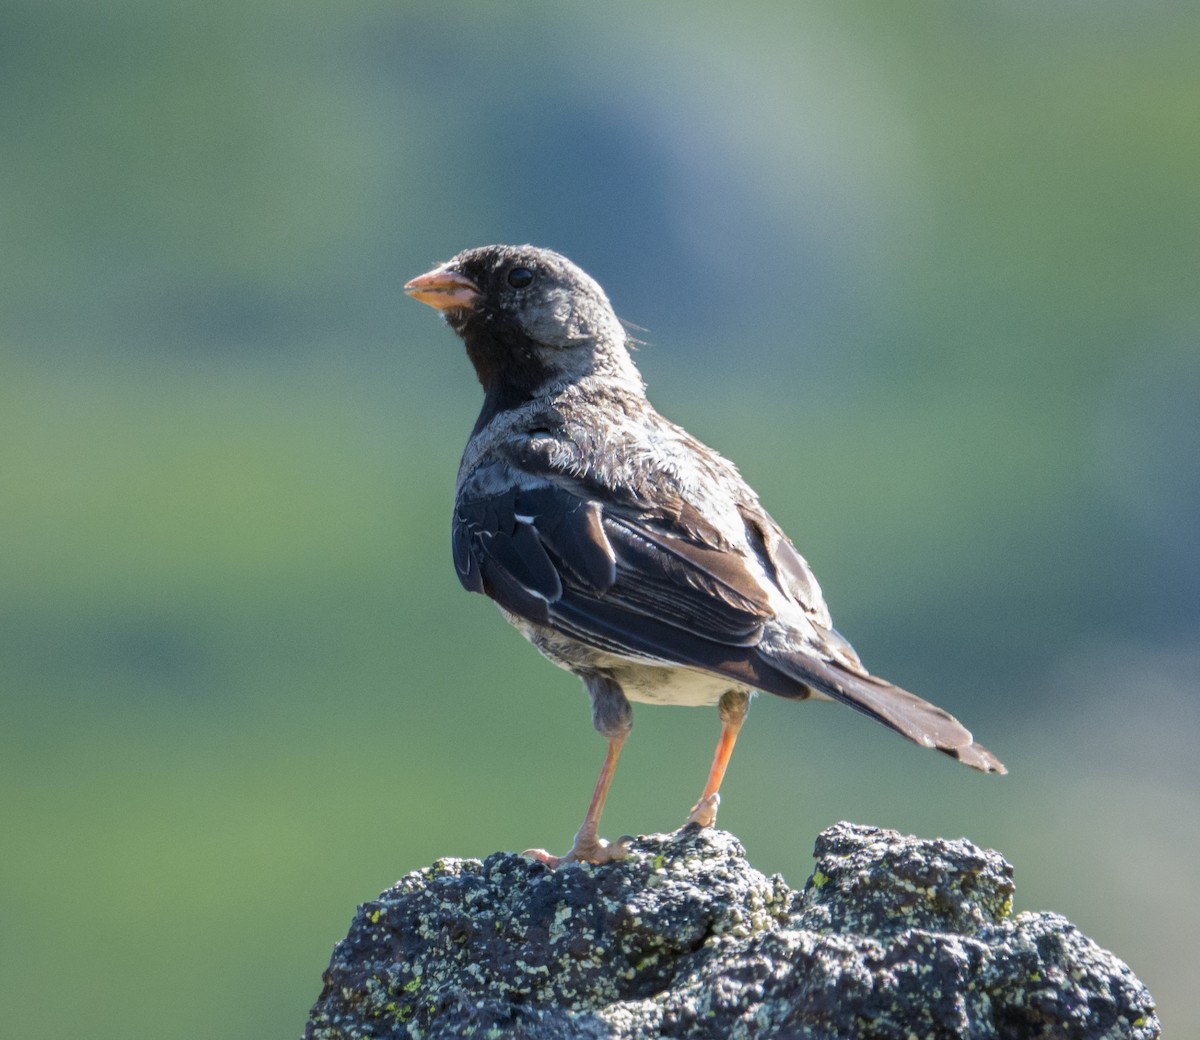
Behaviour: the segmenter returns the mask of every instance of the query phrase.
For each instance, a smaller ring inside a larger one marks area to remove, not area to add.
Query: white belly
[[[680,667],[668,667],[640,664],[613,667],[612,673],[629,700],[644,703],[686,706],[704,706],[716,704],[725,692],[746,689],[724,677]]]
[[[505,617],[546,657],[561,668],[574,672],[596,669],[609,673],[620,686],[628,699],[635,702],[684,706],[704,706],[716,704],[724,693],[733,690],[750,691],[747,687],[715,674],[645,658],[636,658],[618,655],[592,647],[545,627],[531,623],[500,608]]]

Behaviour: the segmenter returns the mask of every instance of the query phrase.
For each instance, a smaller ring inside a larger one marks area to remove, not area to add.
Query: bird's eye
[[[515,267],[508,272],[507,281],[510,286],[517,289],[521,289],[529,286],[534,279],[534,275],[533,271],[525,267]]]

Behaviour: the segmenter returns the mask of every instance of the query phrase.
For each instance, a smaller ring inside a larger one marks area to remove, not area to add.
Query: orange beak
[[[480,297],[479,289],[470,279],[459,273],[442,268],[437,268],[407,282],[404,287],[406,293],[420,302],[442,311],[472,308]]]

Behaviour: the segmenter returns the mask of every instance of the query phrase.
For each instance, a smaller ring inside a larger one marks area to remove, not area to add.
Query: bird
[[[719,707],[720,737],[704,788],[684,823],[704,828],[715,824],[722,781],[752,696],[761,691],[792,699],[837,700],[906,737],[985,773],[1006,773],[1006,767],[949,712],[868,672],[850,643],[838,633],[812,569],[731,462],[654,410],[631,353],[632,340],[600,285],[567,257],[532,245],[469,248],[405,284],[407,295],[436,309],[462,341],[483,390],[483,402],[459,465],[452,519],[452,556],[462,587],[491,598],[508,621],[551,662],[579,677],[590,697],[594,725],[608,746],[584,819],[567,854],[557,856],[538,848],[526,853],[549,865],[610,862],[629,854],[629,838],[610,843],[599,835],[600,816],[632,721],[631,703]]]

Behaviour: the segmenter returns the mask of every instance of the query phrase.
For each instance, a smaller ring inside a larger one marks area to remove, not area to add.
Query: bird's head
[[[568,259],[552,251],[531,246],[494,245],[467,250],[404,285],[408,295],[443,312],[447,322],[464,341],[481,383],[495,407],[508,407],[550,387],[593,377],[621,382],[640,393],[643,385],[626,347],[626,334],[601,286]]]

